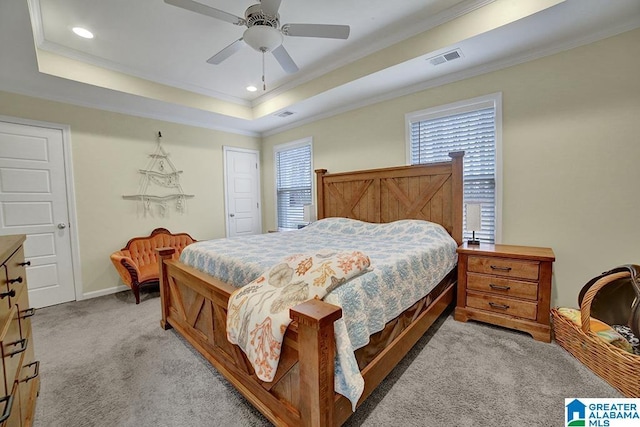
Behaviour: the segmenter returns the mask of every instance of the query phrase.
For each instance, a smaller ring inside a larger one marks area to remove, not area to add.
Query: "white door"
[[[74,300],[75,293],[70,236],[64,149],[62,130],[0,121],[0,235],[26,234],[27,238],[24,247],[26,261],[31,262],[27,269],[27,278],[30,304],[37,308]]]
[[[260,187],[259,152],[251,150],[227,147],[223,147],[225,162],[225,192],[226,204],[225,209],[227,217],[227,237],[257,234],[262,232],[261,220],[260,197],[259,191]]]

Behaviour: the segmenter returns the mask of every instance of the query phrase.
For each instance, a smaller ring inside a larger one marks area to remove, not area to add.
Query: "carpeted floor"
[[[193,427],[206,426],[269,426],[268,422],[201,357],[173,331],[164,331],[159,327],[160,310],[158,293],[143,293],[141,305],[136,306],[131,291],[118,294],[41,309],[33,319],[34,343],[37,358],[41,361],[41,389],[37,404],[35,427],[116,426]],[[537,426],[564,426],[564,397],[622,397],[619,393],[583,366],[557,345],[536,342],[526,334],[472,322],[458,323],[450,315],[444,317],[423,337],[409,354],[347,422],[346,426]]]

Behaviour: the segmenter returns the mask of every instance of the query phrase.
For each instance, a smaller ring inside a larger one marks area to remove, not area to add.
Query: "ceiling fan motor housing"
[[[261,26],[268,26],[276,29],[280,26],[279,19],[279,14],[276,14],[276,16],[270,16],[263,13],[262,8],[260,4],[255,4],[246,9],[245,14],[245,18],[247,27],[251,27],[256,25]]]
[[[244,32],[243,37],[244,41],[252,48],[260,52],[270,52],[282,44],[283,40],[283,36],[279,29],[279,15],[275,16],[271,16],[264,14],[260,4],[256,4],[249,7],[245,13],[245,17],[248,29]]]

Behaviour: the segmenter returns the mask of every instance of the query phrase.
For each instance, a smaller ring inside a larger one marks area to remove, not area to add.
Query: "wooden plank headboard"
[[[444,226],[459,245],[462,241],[462,217],[463,184],[462,177],[464,151],[450,153],[451,161],[447,162],[330,174],[324,169],[317,169],[317,211],[318,219],[330,217],[346,217],[374,223],[384,223],[404,219],[420,219],[438,223]]]

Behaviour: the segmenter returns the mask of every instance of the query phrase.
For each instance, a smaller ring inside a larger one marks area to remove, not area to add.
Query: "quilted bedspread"
[[[239,346],[243,350],[254,369],[256,376],[266,382],[273,382],[278,367],[283,339],[288,326],[291,322],[290,309],[301,303],[314,298],[321,299],[333,289],[367,270],[370,265],[370,259],[359,250],[349,252],[323,252],[311,255],[303,254],[289,256],[273,266],[252,282],[235,290],[229,298],[226,329],[228,341]]]
[[[267,269],[290,255],[316,253],[324,250],[345,251],[361,251],[369,256],[371,264],[369,270],[332,290],[323,300],[327,302],[342,307],[343,317],[334,323],[337,353],[335,367],[335,391],[349,398],[354,408],[365,386],[354,355],[355,350],[369,343],[369,336],[383,329],[386,323],[396,317],[433,289],[457,263],[456,244],[443,227],[437,224],[418,220],[403,220],[385,224],[374,224],[343,218],[327,218],[313,223],[300,230],[197,242],[186,247],[179,258],[182,262],[238,288],[253,281]]]

